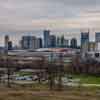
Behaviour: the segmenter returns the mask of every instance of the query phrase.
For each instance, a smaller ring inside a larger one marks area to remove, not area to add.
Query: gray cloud
[[[0,17],[1,27],[0,29],[4,29],[2,28],[4,25],[4,28],[8,26],[8,30],[11,30],[11,26],[13,31],[15,27],[15,30],[24,30],[24,27],[28,30],[32,29],[32,20],[37,19],[48,19],[65,18],[75,18],[79,17],[80,13],[85,10],[98,9],[99,9],[100,0],[0,0]],[[18,28],[21,27],[20,29]]]
[[[10,31],[12,26],[12,30],[18,30],[18,29],[21,30],[21,29],[24,30],[24,26],[28,30],[32,29],[32,20],[37,19],[48,19],[65,18],[75,18],[84,10],[97,9],[99,7],[100,1],[100,0],[0,0],[0,20],[1,24],[0,26],[3,27],[5,25],[4,29],[6,26],[7,27],[8,25],[8,31],[9,29]],[[18,28],[20,27],[21,27],[22,28]],[[3,28],[0,28],[1,29],[3,29]],[[22,27],[23,26],[23,29]]]
[[[84,27],[86,28],[90,27],[91,28],[96,28],[96,26],[99,30],[100,26],[100,0],[0,0],[0,31],[4,31],[9,32],[13,31],[18,32],[20,31],[20,33],[23,31],[31,31],[36,29],[37,30],[46,28],[49,28],[50,26],[50,29],[56,31],[55,33],[57,32],[60,27],[61,27],[61,31],[63,32],[71,30],[71,32],[72,32],[76,30],[79,30],[75,32],[79,32],[80,28]],[[71,36],[73,35],[68,35]],[[1,32],[0,34],[2,34]],[[67,34],[66,36],[68,36]],[[49,27],[46,27],[47,26]]]

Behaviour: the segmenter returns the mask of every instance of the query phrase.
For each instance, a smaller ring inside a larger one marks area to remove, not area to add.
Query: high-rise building
[[[69,40],[64,39],[64,47],[69,47]]]
[[[88,50],[89,38],[89,32],[82,32],[81,35],[81,48],[83,51],[87,51]]]
[[[60,47],[61,43],[61,41],[60,37],[57,37],[56,42],[56,47]]]
[[[50,31],[48,30],[44,30],[44,48],[48,48],[49,46],[50,38],[49,40],[50,36]]]
[[[76,38],[72,38],[71,40],[70,47],[73,48],[77,48],[77,39]]]
[[[95,35],[96,46],[96,50],[99,51],[100,51],[100,32],[96,32]]]
[[[21,42],[21,47],[24,49],[29,49],[30,39],[30,37],[28,36],[23,36]]]
[[[22,49],[37,49],[38,47],[38,39],[34,36],[23,36],[21,41],[21,45]]]
[[[9,36],[7,34],[5,37],[5,49],[8,50],[8,48]]]
[[[42,38],[38,38],[39,46],[39,48],[42,48],[43,46],[42,42]]]
[[[12,41],[8,41],[8,50],[12,50],[13,49],[12,45]]]
[[[57,47],[65,47],[65,39],[63,34],[61,37],[57,37],[56,43]]]
[[[56,47],[56,36],[54,35],[50,35],[49,40],[49,47]]]
[[[64,47],[64,42],[65,38],[64,40],[64,35],[62,35],[61,38],[61,47]]]
[[[89,46],[88,44],[89,48],[89,51],[95,51],[96,49],[96,42],[89,42]]]
[[[100,32],[96,32],[95,35],[95,40],[96,42],[100,42]]]

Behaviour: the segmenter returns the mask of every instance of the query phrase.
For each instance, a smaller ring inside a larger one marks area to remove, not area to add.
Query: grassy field
[[[62,91],[49,91],[48,89],[46,90],[40,89],[42,90],[34,90],[34,88],[13,88],[9,89],[9,88],[0,87],[0,100],[100,100],[100,90],[97,88],[67,88],[66,90]]]
[[[93,84],[100,84],[100,76],[98,76],[98,77],[94,75],[93,77],[93,75],[79,74],[73,74],[71,75],[73,79],[80,79],[80,83]],[[28,72],[17,72],[16,74],[20,76],[32,76],[32,73]]]
[[[32,76],[32,73],[30,72],[16,72],[16,75],[23,76]]]
[[[72,78],[75,79],[80,79],[81,84],[82,83],[93,84],[100,84],[100,76],[96,77],[98,76],[87,75],[81,74],[76,74],[72,75]]]

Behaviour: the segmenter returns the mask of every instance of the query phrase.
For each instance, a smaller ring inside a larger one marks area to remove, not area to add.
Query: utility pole
[[[7,76],[8,74],[7,79],[7,86],[10,87],[11,87],[10,84],[10,69],[8,65],[8,50],[7,53]]]
[[[8,46],[9,36],[7,36],[9,35],[5,36],[5,51],[6,61],[7,73],[7,86],[10,87],[10,69],[8,65]]]
[[[60,53],[59,58],[60,65],[58,67],[58,77],[59,75],[58,80],[58,90],[61,90],[62,88],[62,74],[64,69],[63,66],[64,68],[63,63],[63,57],[62,53]]]
[[[49,77],[48,75],[49,82],[49,86],[50,90],[53,90],[54,82],[54,70],[56,69],[53,69],[53,52],[51,52],[50,59],[49,58],[50,62],[48,67],[48,71]]]

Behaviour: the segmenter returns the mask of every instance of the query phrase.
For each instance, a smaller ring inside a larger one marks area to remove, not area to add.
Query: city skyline
[[[34,36],[38,38],[42,38],[42,40],[44,36],[43,35],[44,30],[38,30],[36,31],[22,32],[21,34],[17,33],[17,34],[14,32],[2,32],[1,36],[0,37],[0,46],[4,46],[4,39],[5,35],[9,35],[10,39],[13,43],[14,46],[18,46],[20,41],[23,36]],[[76,33],[71,34],[68,32],[64,32],[66,33],[53,31],[50,30],[50,34],[53,35],[57,36],[55,37],[60,37],[64,35],[65,39],[70,40],[73,38],[76,38],[79,46],[81,43],[81,34],[80,33],[82,32],[88,32],[88,31],[82,31],[79,33]],[[89,30],[89,35],[89,40],[92,41],[90,42],[95,41],[95,36],[96,32],[100,33],[99,31],[97,31],[92,34],[91,35],[91,30]]]
[[[93,42],[97,42],[97,38],[98,38],[98,40],[100,40],[99,38],[100,38],[100,35],[99,34],[100,34],[99,30],[98,32],[95,32],[94,37],[93,36],[94,40],[91,40],[91,34],[90,33],[92,32],[89,30],[88,31],[81,31],[79,35],[79,39],[76,38],[75,33],[74,36],[69,39],[68,37],[66,37],[66,35],[63,34],[60,34],[60,36],[56,34],[52,34],[52,31],[51,30],[44,30],[42,31],[42,37],[40,32],[40,35],[38,34],[38,36],[37,36],[37,33],[36,34],[33,34],[33,32],[27,32],[20,35],[19,35],[20,38],[18,39],[18,37],[16,37],[16,35],[12,33],[12,35],[9,35],[5,33],[5,34],[3,34],[3,37],[0,38],[3,38],[3,40],[2,40],[2,45],[0,45],[0,46],[5,46],[5,36],[9,36],[10,40],[9,42],[11,41],[13,44],[14,47],[20,47],[21,46],[20,43],[21,43],[21,41],[24,40],[22,39],[23,37],[27,37],[28,40],[28,43],[31,38],[36,38],[36,39],[39,39],[39,38],[42,39],[44,41],[42,44],[44,45],[44,48],[48,48],[49,46],[52,47],[53,45],[54,47],[58,45],[56,44],[58,40],[58,38],[61,39],[63,38],[63,40],[65,40],[63,41],[64,43],[63,45],[67,45],[67,44],[65,44],[65,42],[64,41],[66,41],[66,43],[67,43],[68,40],[68,45],[71,45],[71,42],[72,40],[75,39],[75,41],[77,41],[77,44],[78,46],[81,46],[81,44],[82,42],[81,39],[82,39],[82,33],[84,37],[88,33],[88,40],[89,42],[93,43]],[[11,37],[13,35],[14,37]],[[46,33],[45,35],[44,33]],[[17,44],[17,42],[19,43]],[[97,36],[98,33],[98,36]],[[85,37],[83,38],[84,39]],[[47,43],[47,44],[44,44]],[[33,40],[35,40],[33,39]],[[54,41],[56,41],[54,42]],[[50,43],[52,43],[50,44]],[[61,45],[59,44],[59,45]],[[56,45],[54,46],[54,45]],[[25,39],[26,40],[26,39]],[[16,43],[15,43],[16,42]],[[46,47],[45,47],[46,46]]]

